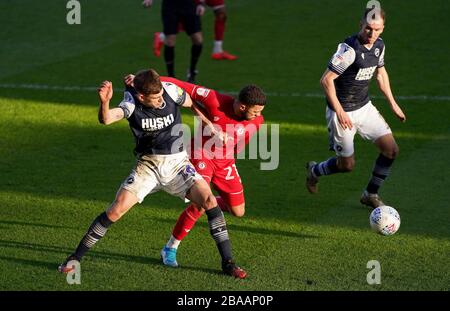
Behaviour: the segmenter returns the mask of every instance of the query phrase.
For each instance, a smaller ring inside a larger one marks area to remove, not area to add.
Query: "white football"
[[[395,234],[398,230],[401,222],[399,213],[393,207],[387,206],[381,206],[376,208],[371,212],[370,217],[370,225],[373,230],[378,233],[384,235],[391,235]]]

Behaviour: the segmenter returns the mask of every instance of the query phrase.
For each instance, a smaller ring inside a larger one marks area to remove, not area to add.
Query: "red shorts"
[[[208,183],[212,183],[214,189],[217,191],[228,206],[236,206],[245,203],[243,187],[234,159],[215,159],[213,160],[205,158],[199,159],[195,159],[191,158],[191,161],[194,165],[197,171]]]
[[[226,6],[225,5],[225,0],[206,0],[205,2],[207,6],[212,7],[210,8],[215,9]]]

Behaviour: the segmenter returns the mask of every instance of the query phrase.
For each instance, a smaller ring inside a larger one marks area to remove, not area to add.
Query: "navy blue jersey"
[[[128,121],[136,142],[135,153],[139,155],[144,154],[151,154],[166,155],[180,152],[184,150],[181,127],[181,120],[180,105],[184,103],[186,96],[185,91],[174,84],[167,82],[162,82],[163,88],[163,98],[164,102],[160,108],[151,108],[144,105],[138,100],[136,91],[132,88],[127,88],[124,93],[124,99],[118,106],[123,109],[125,117]]]
[[[346,111],[353,111],[362,107],[370,101],[368,92],[370,82],[376,69],[384,66],[384,59],[385,47],[382,39],[378,38],[370,49],[366,48],[358,39],[357,34],[347,38],[343,43],[339,44],[337,51],[333,56],[328,65],[329,70],[339,75],[334,81],[337,96],[345,112]],[[332,108],[329,102],[327,101],[328,106]]]

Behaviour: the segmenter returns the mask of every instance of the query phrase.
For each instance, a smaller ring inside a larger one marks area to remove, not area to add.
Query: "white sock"
[[[223,41],[214,41],[213,52],[214,53],[222,53],[223,51],[222,47]]]
[[[165,36],[163,32],[160,32],[159,37],[161,41],[164,41],[165,40]]]
[[[166,245],[166,247],[170,248],[174,248],[177,249],[181,241],[176,239],[172,234],[169,240]]]

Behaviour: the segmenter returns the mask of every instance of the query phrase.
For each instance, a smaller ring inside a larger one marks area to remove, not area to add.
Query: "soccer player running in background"
[[[318,181],[320,176],[352,171],[355,163],[353,139],[355,134],[359,133],[363,139],[372,141],[381,152],[376,160],[370,180],[360,199],[361,203],[370,207],[375,208],[384,204],[378,194],[379,189],[387,177],[399,150],[390,128],[376,108],[372,104],[368,94],[370,81],[375,71],[379,88],[385,96],[393,112],[403,123],[406,119],[405,115],[395,100],[391,91],[388,74],[385,68],[385,46],[383,41],[379,36],[384,31],[385,15],[383,10],[376,10],[377,14],[368,14],[372,11],[367,8],[360,22],[361,27],[359,33],[347,38],[344,42],[339,44],[337,51],[331,59],[320,81],[325,93],[327,101],[326,120],[327,120],[330,142],[330,149],[335,151],[337,156],[320,163],[312,161],[307,163],[307,170],[306,187],[310,193],[318,193]]]
[[[234,60],[238,58],[238,57],[229,53],[223,49],[223,42],[226,25],[227,17],[227,13],[225,5],[225,0],[195,0],[195,4],[203,6],[206,5],[212,9],[214,13],[215,17],[214,22],[214,41],[212,53],[211,58],[215,60]],[[163,32],[155,32],[153,38],[153,52],[156,57],[160,56],[162,46],[164,45],[165,36]],[[201,12],[200,16],[203,16],[204,10],[197,11]]]
[[[196,5],[194,0],[162,0],[162,16],[164,39],[164,58],[167,70],[167,75],[171,77],[175,77],[175,50],[176,38],[179,28],[180,23],[187,34],[192,40],[190,66],[187,73],[187,81],[194,83],[198,72],[196,69],[197,64],[201,54],[203,46],[203,37],[201,29],[201,21],[200,16],[204,14],[205,9],[203,5]],[[153,0],[144,0],[142,4],[146,7],[151,7],[153,3]]]
[[[227,212],[236,217],[244,217],[245,209],[244,189],[235,162],[234,155],[240,152],[250,140],[253,134],[257,132],[264,121],[262,114],[266,101],[266,97],[262,89],[254,85],[248,85],[241,89],[237,99],[232,97],[204,87],[171,79],[169,81],[184,89],[200,107],[200,113],[207,116],[202,120],[212,120],[203,122],[202,127],[213,127],[214,134],[221,134],[223,144],[211,145],[209,135],[202,135],[201,143],[197,147],[194,139],[191,144],[191,161],[197,170],[207,182],[211,184],[220,195],[215,198],[221,210]],[[203,212],[194,201],[180,215],[169,240],[162,250],[163,264],[177,268],[176,252],[179,245],[193,227]],[[209,129],[204,131],[206,134]]]
[[[216,243],[222,258],[222,268],[224,273],[239,278],[245,277],[246,273],[233,262],[231,246],[224,216],[208,184],[195,170],[190,162],[182,142],[181,116],[180,107],[192,108],[192,101],[190,96],[182,89],[170,82],[161,82],[159,75],[154,70],[150,69],[137,73],[132,86],[127,86],[124,94],[124,98],[118,107],[110,109],[109,105],[113,94],[112,82],[104,81],[98,90],[100,104],[98,116],[100,123],[107,125],[114,123],[126,118],[136,142],[135,153],[137,157],[137,162],[130,174],[122,183],[116,195],[115,199],[107,210],[96,217],[74,252],[58,268],[59,272],[67,273],[73,270],[72,261],[80,261],[87,251],[95,245],[106,233],[109,227],[116,222],[137,203],[141,203],[147,195],[162,190],[183,199],[187,198],[206,211],[211,234]]]

